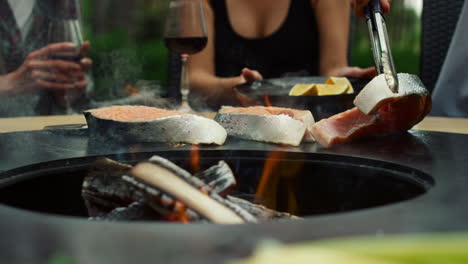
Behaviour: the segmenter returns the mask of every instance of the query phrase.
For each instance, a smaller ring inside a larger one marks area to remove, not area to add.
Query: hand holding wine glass
[[[49,61],[53,61],[64,64],[75,64],[79,66],[78,70],[65,71],[62,69],[53,68],[49,71],[59,74],[65,75],[67,78],[56,79],[55,82],[60,83],[67,83],[72,85],[67,89],[63,89],[59,91],[55,91],[54,96],[57,102],[66,106],[68,112],[72,103],[84,94],[88,84],[88,80],[86,74],[86,70],[91,66],[92,62],[89,58],[86,58],[89,47],[89,42],[84,42],[82,37],[81,26],[79,19],[80,10],[78,1],[72,0],[65,1],[58,1],[55,6],[56,12],[55,16],[49,21],[48,34],[48,42],[50,46],[53,43],[68,43],[74,46],[74,49],[59,52],[55,51],[50,53],[47,59]]]
[[[192,111],[188,103],[188,95],[190,87],[187,66],[187,62],[189,55],[197,53],[204,49],[207,43],[207,37],[204,13],[202,3],[199,1],[172,1],[170,4],[164,32],[165,44],[169,50],[180,55],[181,57],[182,64],[180,88],[182,96],[182,103],[179,111],[188,112]]]
[[[7,92],[13,94],[19,94],[33,92],[38,89],[45,90],[60,91],[86,86],[84,79],[84,70],[90,67],[92,62],[88,59],[84,59],[79,63],[66,60],[51,59],[55,54],[66,53],[74,53],[77,48],[73,43],[65,42],[53,43],[32,52],[27,56],[20,67],[15,71],[7,75],[10,84],[11,84]],[[82,49],[86,49],[90,45],[85,43]]]

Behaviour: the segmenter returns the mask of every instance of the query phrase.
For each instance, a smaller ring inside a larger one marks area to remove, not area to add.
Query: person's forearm
[[[326,76],[336,75],[340,69],[348,65],[347,58],[348,39],[349,31],[350,7],[348,1],[336,0],[321,0],[317,2],[315,11],[317,19],[320,43],[320,74]]]
[[[208,105],[212,105],[233,104],[237,102],[233,88],[234,86],[239,85],[245,82],[241,76],[233,77],[219,77],[203,72],[190,72],[190,79],[191,91],[198,97],[203,99]]]

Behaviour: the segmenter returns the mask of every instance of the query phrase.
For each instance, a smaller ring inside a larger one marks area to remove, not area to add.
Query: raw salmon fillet
[[[371,81],[361,92],[356,98],[355,103],[358,107],[346,111],[320,121],[313,125],[312,132],[317,141],[323,146],[330,147],[336,144],[353,140],[369,136],[382,135],[405,131],[410,129],[419,122],[430,112],[432,104],[430,94],[424,87],[417,77],[407,74],[398,74],[399,82],[399,94],[388,93],[388,88],[379,80],[376,82]]]
[[[252,140],[291,145],[298,146],[302,140],[309,141],[314,141],[311,130],[312,126],[315,121],[310,111],[306,110],[298,110],[289,108],[257,106],[247,107],[235,107],[223,106],[216,115],[215,120],[221,124],[227,131],[229,135]]]
[[[196,115],[184,113],[152,107],[144,106],[125,105],[121,106],[111,106],[88,110],[84,112],[90,133],[92,135],[135,142],[156,142],[179,143],[202,144],[216,144],[220,145],[224,143],[227,136],[226,130],[214,120]]]

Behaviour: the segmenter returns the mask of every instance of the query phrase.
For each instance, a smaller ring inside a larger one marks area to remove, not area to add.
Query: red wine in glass
[[[80,48],[83,43],[83,40],[80,21],[78,12],[79,8],[79,1],[75,0],[66,0],[62,1],[56,1],[57,7],[56,5],[57,10],[61,10],[63,12],[58,13],[56,18],[49,21],[48,26],[48,33],[47,40],[49,44],[54,43],[71,42],[77,47],[68,51],[56,52],[50,54],[48,59],[53,60],[58,60],[69,61],[79,63],[83,57],[80,51]],[[77,96],[76,89],[67,89],[55,94],[56,100],[63,100],[66,109],[66,113],[69,114],[73,113],[72,107],[72,103]],[[76,87],[76,83],[74,83],[72,87]],[[61,6],[62,3],[65,6]],[[73,79],[69,79],[71,82]]]
[[[164,39],[166,47],[172,51],[173,52],[179,54],[189,54],[189,55],[197,53],[204,49],[207,43],[207,37],[167,37]]]
[[[61,60],[68,61],[72,62],[79,63],[83,57],[79,52],[57,52],[55,53],[50,55],[49,58],[51,60]]]
[[[179,54],[181,57],[181,76],[180,89],[182,97],[182,102],[179,111],[188,112],[192,112],[192,111],[188,103],[188,96],[190,88],[187,64],[188,57],[201,51],[207,46],[207,34],[202,1],[196,0],[179,0],[170,2],[169,9],[166,21],[164,36],[164,41],[167,48],[173,52]]]

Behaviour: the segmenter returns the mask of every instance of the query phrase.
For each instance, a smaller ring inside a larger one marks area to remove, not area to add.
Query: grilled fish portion
[[[410,129],[419,122],[430,112],[432,104],[430,95],[417,76],[406,74],[398,74],[399,82],[399,93],[395,94],[391,91],[387,84],[383,75],[376,76],[360,93],[356,98],[354,102],[357,107],[322,120],[316,123],[312,129],[313,134],[318,142],[323,146],[330,147],[336,144],[353,140],[369,136],[384,135],[392,133],[405,131]]]
[[[227,131],[229,135],[251,140],[290,145],[296,146],[300,144],[303,139],[307,141],[314,141],[312,134],[310,130],[314,121],[314,119],[310,111],[304,110],[299,110],[287,108],[258,106],[242,108],[243,107],[233,107],[223,106],[214,119],[221,124]]]
[[[356,97],[353,104],[358,107],[364,114],[371,114],[375,113],[385,104],[398,101],[406,97],[413,96],[417,100],[422,101],[429,111],[431,104],[426,104],[426,100],[430,99],[430,92],[425,88],[420,79],[414,75],[403,73],[398,73],[398,80],[400,84],[398,93],[393,93],[386,81],[385,75],[381,74],[376,77],[364,87],[364,88]],[[423,113],[427,110],[420,112]]]
[[[177,112],[153,107],[141,106],[112,106],[88,110],[84,112],[88,126],[91,135],[133,142],[155,142],[178,143],[201,144],[215,144],[222,145],[225,141],[227,134],[226,130],[216,122],[214,120],[196,115]]]

